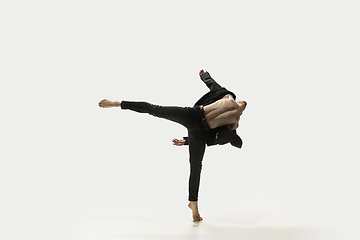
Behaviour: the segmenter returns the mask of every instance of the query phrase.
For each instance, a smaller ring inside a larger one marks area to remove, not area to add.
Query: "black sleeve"
[[[241,148],[243,143],[241,138],[239,138],[239,139],[232,142],[231,143],[232,146],[239,148]]]
[[[184,145],[188,145],[188,137],[183,137],[183,140],[187,141],[184,143]]]
[[[210,90],[211,91],[212,91],[222,88],[210,75],[208,72],[203,73],[200,77],[201,79],[204,83],[205,83]]]

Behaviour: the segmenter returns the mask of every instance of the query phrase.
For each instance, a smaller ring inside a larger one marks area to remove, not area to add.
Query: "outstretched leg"
[[[202,161],[205,149],[206,136],[204,139],[204,134],[198,127],[199,124],[204,116],[202,109],[199,107],[189,108],[191,107],[168,107],[150,104],[146,102],[112,101],[104,99],[99,104],[99,106],[105,108],[116,107],[120,107],[123,109],[127,109],[141,113],[147,113],[152,115],[179,123],[189,129],[189,141],[190,163],[189,193],[189,200],[190,202],[188,206],[192,211],[194,221],[199,221],[204,220],[200,216],[197,203],[200,180],[200,176],[202,165]]]
[[[163,118],[171,121],[176,122],[184,126],[189,129],[190,129],[196,126],[200,123],[202,118],[202,110],[198,107],[194,108],[190,107],[164,106],[155,105],[146,102],[142,102],[122,101],[120,102],[105,99],[99,102],[99,106],[104,108],[117,107],[121,107],[122,109],[126,109],[138,112],[139,113],[147,113],[156,117]]]

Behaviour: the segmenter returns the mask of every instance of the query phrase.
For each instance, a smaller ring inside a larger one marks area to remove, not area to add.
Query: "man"
[[[236,133],[239,123],[239,119],[247,105],[246,101],[235,101],[236,95],[221,86],[212,79],[209,73],[201,70],[199,74],[202,81],[209,87],[210,91],[195,103],[194,107],[170,107],[155,105],[146,102],[112,101],[105,99],[99,102],[99,106],[103,108],[118,107],[135,111],[141,113],[147,113],[157,117],[164,118],[181,124],[188,129],[188,137],[184,137],[184,140],[173,139],[173,145],[180,146],[189,144],[190,166],[189,189],[189,207],[192,211],[194,221],[199,221],[203,220],[199,213],[198,206],[198,195],[202,165],[202,161],[204,154],[206,145],[209,146],[220,144],[221,145],[228,143],[238,148],[242,148],[242,140]]]

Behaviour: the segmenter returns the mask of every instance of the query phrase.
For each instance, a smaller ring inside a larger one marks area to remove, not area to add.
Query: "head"
[[[242,113],[245,109],[247,105],[247,102],[243,100],[238,100],[235,102],[239,105],[241,112]]]

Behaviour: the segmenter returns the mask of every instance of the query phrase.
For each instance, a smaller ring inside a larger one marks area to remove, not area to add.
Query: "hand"
[[[174,139],[172,140],[173,144],[174,145],[179,146],[183,146],[185,144],[186,140],[182,140]]]
[[[201,76],[204,72],[204,70],[202,70],[199,72],[199,76]],[[207,71],[206,70],[206,72],[207,72]]]

